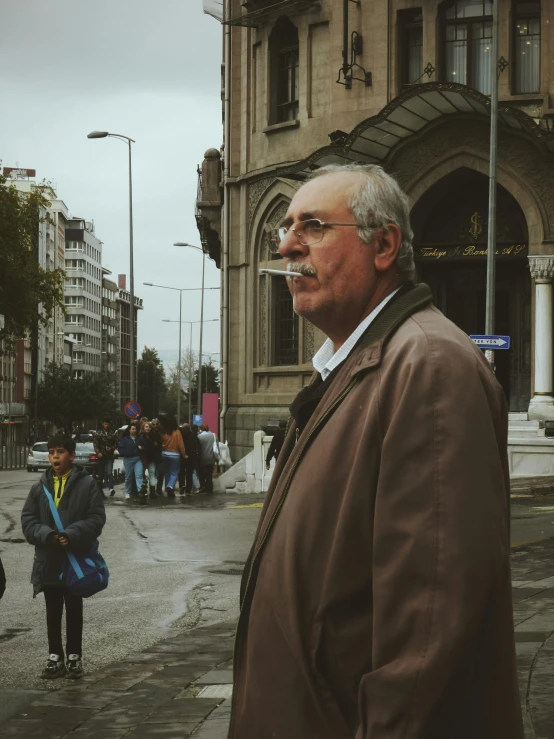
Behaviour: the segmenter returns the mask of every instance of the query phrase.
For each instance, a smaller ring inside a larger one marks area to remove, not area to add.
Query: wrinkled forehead
[[[306,220],[310,218],[317,218],[321,220],[330,220],[334,218],[342,217],[350,213],[349,203],[352,192],[360,182],[361,175],[354,172],[334,172],[317,177],[303,185],[294,196],[287,212],[286,219],[299,220]]]

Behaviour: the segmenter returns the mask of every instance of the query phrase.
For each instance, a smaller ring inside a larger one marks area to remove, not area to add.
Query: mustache
[[[298,272],[305,276],[316,277],[316,272],[315,268],[311,265],[307,263],[299,262],[290,262],[287,266],[287,271]]]

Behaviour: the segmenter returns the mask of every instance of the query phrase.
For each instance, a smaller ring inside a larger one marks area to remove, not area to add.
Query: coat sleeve
[[[105,508],[100,491],[94,479],[90,476],[85,483],[88,487],[88,509],[85,518],[74,522],[65,527],[65,532],[69,540],[70,547],[88,550],[96,538],[100,536],[106,520]]]
[[[181,455],[183,458],[187,458],[187,454],[181,432],[177,432],[177,442],[178,450]]]
[[[470,647],[486,620],[487,605],[510,587],[508,501],[506,466],[507,413],[499,386],[476,353],[457,344],[440,348],[428,336],[414,347],[401,347],[391,369],[380,371],[379,407],[382,448],[373,524],[373,620],[372,670],[361,677],[358,694],[359,726],[354,739],[422,739],[461,661],[471,656]],[[511,613],[505,612],[511,629]]]
[[[4,569],[1,558],[0,561],[0,599],[2,598],[5,592],[6,588],[6,578]]]
[[[40,518],[39,499],[32,487],[23,508],[21,518],[22,531],[28,543],[32,545],[45,545],[49,535],[57,531],[51,527],[41,522]]]

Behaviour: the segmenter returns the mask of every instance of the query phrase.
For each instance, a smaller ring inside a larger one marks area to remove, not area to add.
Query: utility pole
[[[498,20],[499,0],[493,0],[493,18],[491,52],[491,105],[490,138],[489,185],[488,237],[487,244],[487,280],[486,303],[485,332],[488,336],[493,334],[495,329],[495,294],[496,250],[496,211],[497,177],[498,89],[498,41],[499,25]],[[488,349],[484,354],[494,370],[494,351]]]

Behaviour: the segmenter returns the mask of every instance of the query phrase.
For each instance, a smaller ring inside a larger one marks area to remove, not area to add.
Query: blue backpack
[[[69,551],[65,551],[66,556],[63,560],[61,578],[70,592],[74,595],[87,598],[107,588],[109,580],[109,569],[104,559],[98,550],[99,546],[98,540],[95,540],[86,556],[77,556]],[[59,533],[64,533],[64,527],[51,494],[43,483],[44,491],[47,497],[54,520]]]

